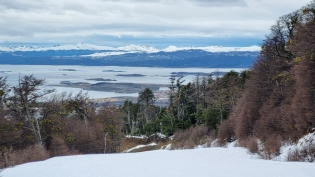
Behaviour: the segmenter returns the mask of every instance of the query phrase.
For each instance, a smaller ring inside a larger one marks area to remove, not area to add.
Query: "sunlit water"
[[[97,83],[102,81],[85,80],[87,79],[98,78],[117,80],[118,81],[109,81],[114,83],[118,82],[123,83],[140,83],[163,84],[170,84],[171,72],[198,72],[209,73],[217,71],[226,72],[233,70],[238,72],[243,70],[246,68],[219,68],[221,69],[213,68],[168,68],[146,67],[132,67],[110,66],[88,66],[48,65],[0,65],[0,77],[8,77],[7,81],[9,85],[17,85],[19,76],[29,75],[33,74],[37,78],[46,80],[45,84],[42,88],[55,88],[57,93],[67,92],[77,93],[82,90],[78,88],[60,87],[55,87],[49,86],[58,84],[62,81],[78,82]],[[127,93],[129,94],[110,92],[88,91],[89,97],[92,98],[103,98],[125,96],[137,96],[139,93]],[[143,77],[130,77],[116,76],[119,74],[139,74],[146,75]],[[184,83],[190,82],[197,76],[191,75],[183,77]],[[162,90],[167,90],[167,86],[159,89]],[[111,70],[114,71],[121,71],[119,72],[107,72]],[[75,71],[66,71],[69,69]]]

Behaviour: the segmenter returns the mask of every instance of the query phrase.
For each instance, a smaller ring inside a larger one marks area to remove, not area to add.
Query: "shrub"
[[[209,131],[206,125],[200,125],[198,126],[192,127],[186,130],[182,130],[178,131],[175,132],[174,135],[172,142],[172,149],[191,149],[199,145],[203,145],[205,144],[210,147],[210,143],[215,139],[215,132],[213,131]]]
[[[188,136],[188,130],[184,131],[185,130],[179,130],[175,132],[172,140],[172,148],[170,149],[176,149],[183,148],[185,142]]]
[[[219,143],[220,145],[224,145],[228,142],[229,142],[233,141],[235,137],[234,130],[235,123],[233,122],[236,122],[232,119],[227,119],[229,120],[224,120],[219,127],[218,135]]]
[[[258,139],[255,136],[251,136],[245,139],[239,140],[239,145],[246,148],[252,153],[258,153],[259,151],[258,143]]]
[[[290,161],[303,161],[314,162],[315,158],[315,132],[307,135],[300,139],[293,149],[288,152],[287,160]]]
[[[49,158],[49,154],[45,147],[43,145],[37,144],[35,145],[33,145],[29,146],[22,150],[13,150],[12,148],[4,150],[3,153],[3,157],[2,155],[3,161],[0,165],[0,169],[1,168],[18,165],[24,163],[38,161],[45,160]]]
[[[287,161],[300,161],[300,157],[299,150],[296,148],[292,148],[294,149],[289,150],[287,156]]]
[[[87,126],[83,121],[76,119],[70,119],[65,125],[64,131],[62,135],[61,136],[69,149],[79,150],[78,151],[78,152],[83,153],[103,153],[104,149],[104,133],[102,129],[102,126],[95,125],[91,121]],[[56,140],[59,141],[60,144],[60,140]],[[58,142],[54,142],[57,143],[58,145]]]
[[[315,147],[313,144],[311,147],[311,145],[307,147],[305,147],[300,149],[297,147],[294,148],[289,151],[287,157],[287,161],[303,161],[314,162],[315,158]]]
[[[59,137],[54,137],[51,144],[49,151],[51,157],[57,156],[61,156],[72,155],[78,154],[80,153],[76,150],[69,150],[69,149],[66,144],[63,138]]]
[[[268,159],[270,159],[274,157],[279,155],[280,153],[280,148],[282,144],[282,138],[280,136],[274,135],[272,135],[268,137],[267,138],[264,142],[264,153],[262,154],[263,158]]]
[[[314,162],[315,158],[315,145],[313,144],[314,145],[309,145],[309,146],[302,149],[300,153],[301,157],[302,160],[303,158],[303,161],[307,160],[309,162]]]

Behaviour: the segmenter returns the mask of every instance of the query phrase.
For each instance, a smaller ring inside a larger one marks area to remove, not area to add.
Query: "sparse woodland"
[[[0,122],[0,148],[1,154],[0,159],[0,166],[1,168],[32,161],[41,160],[55,156],[76,154],[89,153],[103,153],[116,152],[119,142],[122,125],[123,116],[118,108],[109,106],[99,107],[95,107],[86,94],[80,93],[76,95],[69,93],[53,94],[53,90],[42,90],[38,88],[43,84],[44,80],[37,79],[33,75],[21,77],[17,86],[11,86],[6,85],[6,78],[0,78],[1,113]]]
[[[231,141],[238,140],[240,145],[248,148],[253,152],[258,152],[257,139],[264,143],[264,150],[267,155],[279,153],[279,149],[283,141],[291,141],[295,142],[304,135],[315,130],[315,0],[310,4],[297,11],[280,17],[271,28],[271,32],[262,43],[262,49],[258,59],[253,65],[251,69],[239,73],[231,71],[222,76],[196,77],[194,81],[185,85],[182,78],[170,78],[168,105],[164,107],[154,105],[155,98],[154,93],[148,88],[140,92],[137,103],[126,100],[121,107],[117,107],[106,105],[99,107],[90,102],[88,95],[81,93],[74,95],[70,93],[53,94],[53,90],[42,90],[38,88],[45,82],[32,76],[24,76],[19,79],[17,86],[10,86],[6,84],[6,78],[0,78],[0,168],[6,167],[31,161],[41,160],[55,156],[74,154],[118,152],[121,136],[129,134],[136,135],[145,134],[149,135],[158,132],[168,135],[175,135],[173,139],[173,149],[180,148],[192,148],[197,145],[212,141],[217,138],[220,145]]]

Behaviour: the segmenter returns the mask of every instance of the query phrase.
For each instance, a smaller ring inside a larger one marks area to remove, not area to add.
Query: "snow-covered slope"
[[[87,155],[60,157],[53,158],[42,162],[29,163],[6,169],[0,175],[3,177],[17,177],[21,176],[26,177],[127,177],[125,176],[137,177],[226,177],[312,177],[315,173],[314,163],[284,162],[257,159],[249,154],[242,148],[236,148],[212,148],[188,150],[169,151],[161,150],[138,153],[124,154]]]
[[[65,45],[58,45],[50,47],[27,46],[0,46],[0,51],[8,52],[25,51],[39,51],[60,50],[98,50],[115,51],[136,52],[154,53],[161,52],[171,52],[187,50],[201,50],[209,52],[222,52],[243,51],[256,52],[260,51],[261,48],[259,46],[241,47],[225,47],[217,46],[195,47],[182,47],[170,46],[166,48],[162,49],[158,49],[154,47],[143,46],[137,45],[132,45],[120,47],[99,46],[95,45],[80,43],[79,44],[71,45],[73,44]]]

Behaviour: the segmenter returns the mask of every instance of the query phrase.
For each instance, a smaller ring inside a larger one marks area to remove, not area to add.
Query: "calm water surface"
[[[58,93],[65,92],[63,91],[77,93],[82,89],[77,88],[61,87],[53,87],[49,85],[59,84],[62,81],[79,82],[96,83],[100,81],[85,80],[87,79],[98,78],[118,80],[109,82],[132,83],[142,83],[165,84],[170,84],[169,78],[170,78],[172,72],[198,72],[209,73],[217,71],[223,72],[227,72],[231,70],[240,71],[245,70],[245,68],[219,68],[221,69],[213,68],[168,68],[146,67],[131,67],[109,66],[88,66],[48,65],[0,65],[0,76],[3,77],[9,76],[7,80],[10,85],[17,85],[19,76],[29,75],[33,74],[36,78],[45,79],[46,82],[43,88],[55,88]],[[139,93],[133,93],[129,94],[110,92],[88,91],[89,96],[92,98],[103,98],[125,96],[137,96]],[[139,74],[146,75],[143,77],[132,77],[116,76],[120,74]],[[193,75],[184,76],[185,84],[191,81],[196,77]],[[167,88],[161,88],[161,90],[165,90]]]

